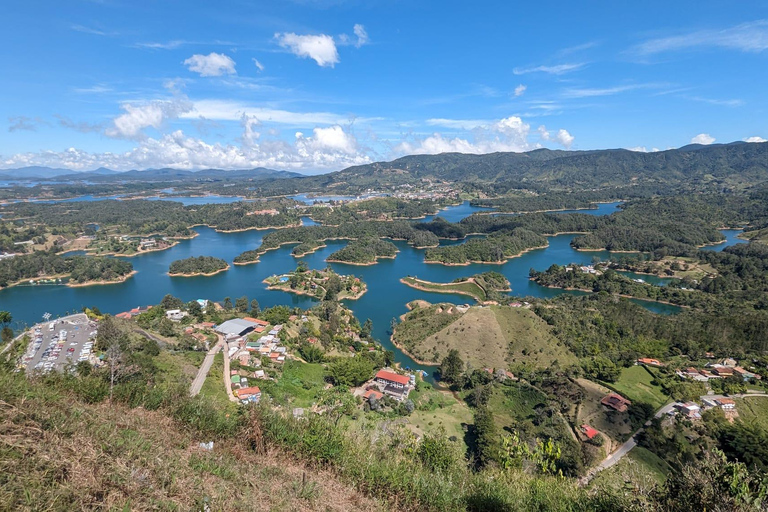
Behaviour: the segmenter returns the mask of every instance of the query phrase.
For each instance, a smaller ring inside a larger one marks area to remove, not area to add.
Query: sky
[[[760,142],[768,138],[768,1],[739,1],[553,2],[368,0],[251,0],[231,1],[167,0],[27,0],[8,2],[0,19],[0,170],[35,165],[84,170],[106,167],[117,170],[169,167],[240,169],[262,167],[319,173],[415,153],[525,151],[542,147],[574,150],[616,148],[653,152],[692,143]]]

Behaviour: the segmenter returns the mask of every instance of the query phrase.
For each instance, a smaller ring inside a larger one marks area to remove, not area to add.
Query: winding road
[[[616,450],[602,461],[599,465],[592,469],[582,480],[582,484],[586,484],[600,472],[611,467],[617,463],[633,449],[636,445],[636,436],[644,430],[642,426],[623,444]],[[707,399],[711,400],[725,398],[767,397],[768,393],[746,393],[744,394],[736,394],[728,396],[713,394],[701,396],[701,400]],[[676,402],[672,402],[662,407],[655,413],[654,417],[659,418],[668,413],[673,409]],[[644,425],[648,426],[650,421]]]

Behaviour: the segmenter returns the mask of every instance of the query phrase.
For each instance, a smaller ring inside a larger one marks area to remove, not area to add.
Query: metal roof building
[[[227,335],[242,336],[252,331],[257,325],[256,323],[242,319],[233,319],[225,322],[220,325],[216,326],[215,331],[226,336]]]

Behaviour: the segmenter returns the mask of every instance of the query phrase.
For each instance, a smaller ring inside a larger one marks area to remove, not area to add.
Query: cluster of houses
[[[287,349],[282,344],[278,334],[283,330],[283,325],[275,325],[267,332],[268,322],[254,318],[247,317],[242,319],[238,318],[226,321],[219,325],[214,327],[215,331],[223,336],[227,343],[230,357],[237,354],[245,360],[245,354],[249,354],[247,360],[251,360],[250,353],[254,353],[260,356],[266,356],[276,363],[284,363],[287,355]],[[250,333],[264,334],[255,341],[249,340],[245,337]]]
[[[134,308],[128,311],[122,312],[115,315],[116,318],[126,319],[130,319],[145,312],[152,308],[152,306],[147,306],[141,307]]]
[[[731,358],[727,358],[718,363],[708,363],[705,367],[700,369],[691,367],[675,372],[680,378],[703,382],[707,382],[711,379],[715,379],[726,378],[734,376],[740,376],[744,381],[757,380],[761,380],[761,376],[738,365],[737,361]]]
[[[726,414],[735,412],[736,404],[733,399],[725,397],[715,397],[711,398],[702,398],[703,405],[700,406],[694,402],[676,403],[672,411],[670,411],[670,415],[679,415],[691,420],[696,420],[701,419],[701,411],[709,409],[718,408],[724,411]]]
[[[259,403],[261,396],[261,392],[259,386],[250,386],[247,377],[240,376],[237,370],[230,370],[230,380],[233,393],[242,404],[255,403]]]
[[[406,400],[410,391],[414,389],[416,384],[415,375],[411,374],[403,375],[396,372],[390,369],[380,369],[373,378],[362,386],[364,390],[362,397],[369,402],[371,398],[379,400],[386,395],[398,401]]]

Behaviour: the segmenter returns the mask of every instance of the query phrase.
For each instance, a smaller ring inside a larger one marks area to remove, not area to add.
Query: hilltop
[[[562,366],[574,363],[577,359],[552,334],[549,326],[528,308],[507,306],[482,306],[462,307],[447,303],[431,305],[422,303],[404,316],[403,322],[398,325],[393,335],[393,340],[418,359],[436,364],[452,349],[457,349],[463,360],[467,361],[475,368],[489,367],[506,369],[511,365],[524,362],[535,367],[549,367],[556,361]]]

